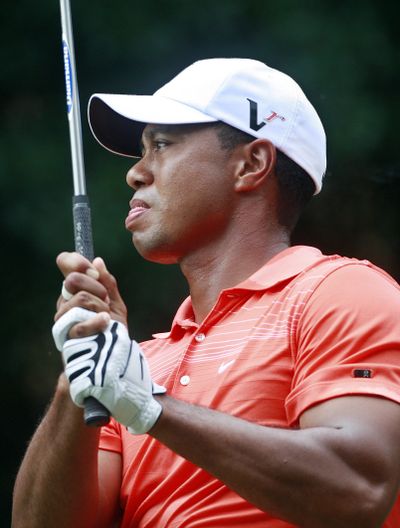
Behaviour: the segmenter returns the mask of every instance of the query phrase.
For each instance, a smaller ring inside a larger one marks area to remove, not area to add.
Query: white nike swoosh
[[[218,373],[220,374],[222,373],[236,361],[236,359],[229,360],[231,361],[221,363],[221,364],[218,369]]]

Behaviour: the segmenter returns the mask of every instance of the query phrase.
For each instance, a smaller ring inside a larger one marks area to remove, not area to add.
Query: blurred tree
[[[396,2],[323,0],[269,2],[265,0],[155,0],[150,3],[118,0],[93,3],[72,1],[78,76],[83,114],[89,95],[96,91],[149,93],[194,60],[214,56],[246,56],[259,59],[292,75],[300,83],[317,108],[326,127],[329,144],[329,166],[324,191],[309,207],[297,230],[293,241],[321,246],[324,251],[368,258],[400,278],[399,217],[400,175],[397,143],[399,60]],[[37,3],[21,0],[17,3],[5,2],[0,37],[1,120],[0,125],[0,190],[3,197],[1,210],[3,330],[5,341],[3,350],[1,396],[4,423],[2,472],[0,478],[0,527],[9,526],[10,496],[16,471],[27,442],[50,397],[61,365],[51,340],[50,329],[61,278],[53,263],[57,252],[73,247],[70,198],[72,189],[60,38],[59,3],[47,0]],[[152,332],[167,329],[172,315],[187,292],[177,267],[147,264],[135,254],[123,224],[130,193],[123,183],[129,160],[111,156],[93,141],[84,118],[83,129],[89,192],[92,204],[96,252],[102,255],[117,278],[129,306],[132,329],[138,339],[148,338]],[[152,291],[163,293],[155,305]]]

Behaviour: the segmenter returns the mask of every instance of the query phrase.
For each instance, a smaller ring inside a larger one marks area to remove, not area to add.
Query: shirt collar
[[[258,270],[248,278],[232,288],[228,289],[224,291],[265,291],[300,274],[305,269],[314,263],[322,257],[321,251],[315,248],[307,246],[294,246],[286,249],[276,255],[268,261]],[[187,297],[180,306],[173,320],[170,332],[153,334],[153,337],[160,338],[168,338],[178,330],[185,330],[191,327],[198,328],[199,325],[194,321],[194,314],[190,297]]]
[[[277,284],[288,280],[296,276],[322,257],[321,251],[315,248],[307,246],[294,246],[286,249],[277,254],[247,279],[232,289],[261,290],[266,290],[277,285]]]

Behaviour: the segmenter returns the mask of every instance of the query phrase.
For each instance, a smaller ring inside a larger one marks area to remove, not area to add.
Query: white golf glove
[[[86,398],[92,396],[106,407],[117,421],[126,426],[132,434],[145,434],[156,422],[162,411],[161,405],[153,398],[153,394],[162,394],[166,392],[165,388],[152,382],[147,362],[138,344],[130,339],[126,327],[121,323],[111,320],[105,331],[96,335],[77,339],[67,339],[70,328],[77,323],[95,317],[95,313],[76,306],[63,315],[54,325],[52,331],[56,346],[62,353],[66,375],[69,381],[71,397],[75,404],[82,407]]]

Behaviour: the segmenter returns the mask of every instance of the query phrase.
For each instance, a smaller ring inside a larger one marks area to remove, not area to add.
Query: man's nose
[[[126,181],[128,185],[136,191],[143,186],[149,185],[153,182],[153,178],[152,174],[147,165],[143,157],[131,167],[127,173],[126,177]]]

